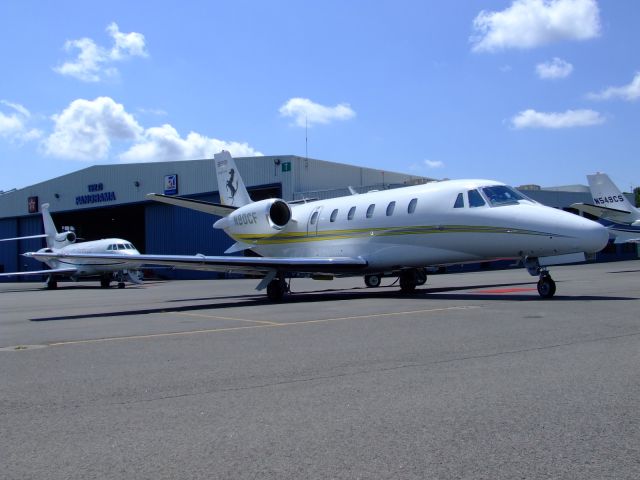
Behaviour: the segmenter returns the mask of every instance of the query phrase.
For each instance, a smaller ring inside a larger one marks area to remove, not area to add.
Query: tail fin
[[[46,236],[46,243],[48,248],[54,248],[55,244],[58,233],[50,213],[49,212],[49,203],[45,203],[41,205],[42,218],[43,220],[44,229]]]
[[[592,197],[595,205],[619,210],[623,210],[632,213],[637,213],[636,209],[620,191],[607,175],[603,173],[595,173],[597,174],[587,176]]]
[[[220,200],[223,205],[239,207],[252,203],[243,181],[240,175],[234,160],[228,151],[222,151],[214,156]]]

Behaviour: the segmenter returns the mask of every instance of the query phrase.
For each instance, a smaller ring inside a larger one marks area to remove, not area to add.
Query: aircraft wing
[[[64,258],[69,259],[101,260],[112,261],[116,263],[123,261],[130,262],[134,261],[150,265],[171,266],[179,269],[242,273],[251,274],[264,274],[275,271],[305,273],[311,274],[318,273],[343,273],[360,271],[367,266],[367,261],[358,257],[299,257],[295,258],[275,257],[216,256],[194,255],[159,255],[85,254],[46,253],[30,252],[23,255],[43,260]]]
[[[0,277],[23,276],[41,275],[60,274],[71,274],[77,271],[75,268],[59,268],[57,269],[51,269],[32,271],[17,272],[7,273],[1,273]]]
[[[163,195],[161,194],[150,193],[145,196],[151,200],[182,207],[198,211],[223,217],[227,216],[238,208],[236,207],[230,206],[180,197]]]
[[[47,234],[39,234],[37,235],[33,235],[29,236],[19,237],[10,238],[0,239],[0,242],[9,241],[24,240],[28,239],[43,238],[47,237]]]
[[[579,210],[579,211],[588,213],[602,219],[613,221],[619,223],[624,223],[629,224],[634,220],[633,215],[629,211],[614,209],[606,207],[582,203],[574,203],[569,207]]]

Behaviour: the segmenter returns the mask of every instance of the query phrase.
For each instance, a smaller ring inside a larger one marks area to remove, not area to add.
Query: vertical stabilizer
[[[44,228],[44,231],[46,235],[46,243],[48,248],[53,248],[55,245],[56,237],[58,233],[52,218],[49,212],[49,203],[45,203],[41,205],[41,209]]]
[[[227,150],[214,155],[214,157],[217,179],[221,203],[228,206],[240,207],[248,204],[252,202],[247,191],[233,158]]]
[[[636,208],[632,205],[606,174],[601,173],[587,176],[592,197],[595,205],[633,213],[637,212]]]

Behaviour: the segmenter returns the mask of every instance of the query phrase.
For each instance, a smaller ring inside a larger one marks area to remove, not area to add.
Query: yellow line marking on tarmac
[[[280,323],[269,321],[254,320],[237,318],[235,317],[228,317],[195,313],[185,312],[163,312],[163,314],[174,314],[189,316],[219,320],[226,320],[242,322],[263,324],[275,326],[280,325]]]
[[[94,339],[76,340],[50,343],[49,346],[59,346],[81,344],[99,343],[112,341],[144,339],[192,335],[208,333],[214,333],[254,329],[288,327],[304,325],[326,323],[349,320],[368,319],[416,314],[423,314],[459,310],[479,309],[483,307],[470,305],[472,306],[458,306],[419,310],[354,316],[340,317],[293,322],[280,323],[266,322],[262,324],[245,326],[216,328],[187,331],[125,336],[117,337],[106,337]],[[184,312],[176,312],[179,314],[184,314]],[[233,320],[233,318],[227,317],[227,319]],[[242,319],[234,319],[242,321]]]

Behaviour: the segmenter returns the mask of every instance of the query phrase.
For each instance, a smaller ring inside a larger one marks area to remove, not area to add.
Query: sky
[[[586,184],[586,174],[606,171],[623,191],[640,185],[640,28],[640,2],[613,0],[500,0],[447,2],[427,0],[325,0],[318,2],[275,0],[111,2],[7,0],[0,2],[0,190],[21,188],[94,165],[209,158],[224,148],[236,156],[289,154],[437,178],[488,178],[514,185],[535,184],[546,186]]]

